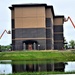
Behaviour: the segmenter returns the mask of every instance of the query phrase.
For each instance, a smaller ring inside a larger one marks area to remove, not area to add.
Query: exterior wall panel
[[[17,42],[15,39],[15,47],[14,45],[16,51],[17,50],[23,50],[22,40],[21,42],[21,40],[17,40]]]
[[[64,45],[63,42],[55,42],[54,45],[54,49],[61,50],[62,50]]]
[[[19,28],[23,27],[23,18],[15,18],[15,28]]]
[[[14,19],[15,18],[14,11],[13,9],[11,12],[11,19]]]
[[[54,49],[53,44],[54,46],[54,35],[53,37],[54,33],[53,30],[53,26],[51,18],[46,18],[46,38],[51,39],[47,41],[46,39],[46,45],[47,43],[46,47],[47,45],[47,49]],[[48,14],[49,16],[49,13]]]
[[[57,25],[59,26],[54,25],[54,32],[63,32],[63,25],[59,25],[61,26]]]
[[[17,8],[15,6],[14,13],[15,18],[18,17],[22,17],[23,15],[23,11],[21,7]]]
[[[52,30],[50,29],[46,29],[46,38],[51,38],[52,40]]]
[[[54,25],[62,25],[63,23],[63,19],[61,18],[54,18]]]
[[[54,40],[63,40],[63,34],[54,34]]]
[[[53,25],[53,14],[51,8],[47,8],[46,11],[46,18],[51,18],[51,21]]]
[[[45,27],[45,7],[24,7],[22,8],[15,8],[15,28],[36,28],[39,27],[37,28],[44,27]]]
[[[19,29],[15,29],[15,38],[46,38],[46,30],[43,28],[22,28],[24,29],[21,28]]]
[[[45,18],[43,17],[39,17],[37,18],[16,18],[15,21],[15,28],[45,28]]]
[[[12,44],[11,47],[12,45],[12,50],[15,50],[15,40],[12,40]]]
[[[48,50],[52,49],[52,39],[46,39],[46,49]]]
[[[40,45],[39,50],[45,50],[46,48],[46,39],[39,39],[35,40],[37,41],[39,45]]]
[[[61,25],[54,25],[54,49],[60,50],[61,48],[62,50],[64,46],[63,41],[64,43],[63,34],[63,26],[61,22]]]
[[[46,18],[46,27],[52,27],[52,25],[51,18]]]
[[[15,20],[13,19],[11,20],[12,24],[11,23],[13,29],[15,26]]]
[[[15,39],[15,30],[12,30],[12,39]]]

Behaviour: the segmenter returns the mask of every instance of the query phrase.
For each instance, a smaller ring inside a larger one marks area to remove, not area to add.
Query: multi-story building
[[[12,29],[12,49],[15,50],[43,50],[58,49],[58,50],[63,48],[64,44],[63,34],[63,30],[64,16],[62,15],[55,15],[54,12],[53,6],[49,5],[51,6],[44,4],[14,4],[16,5],[12,5],[12,6],[8,8],[11,9],[11,13]]]

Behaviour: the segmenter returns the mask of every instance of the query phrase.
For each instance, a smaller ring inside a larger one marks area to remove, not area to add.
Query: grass
[[[8,74],[11,75],[50,75],[55,74],[53,75],[58,74],[75,74],[75,72],[64,72],[66,73],[62,72],[21,72],[23,73],[18,73]]]
[[[4,52],[0,52],[0,60],[26,60],[30,61],[35,60],[48,60],[61,61],[75,61],[75,51],[74,50],[72,51],[68,50],[70,51],[60,51],[54,50],[56,51],[50,50],[52,51],[48,50],[47,51],[45,50],[46,51],[40,50],[42,51],[38,51],[34,50],[36,51],[16,51]]]

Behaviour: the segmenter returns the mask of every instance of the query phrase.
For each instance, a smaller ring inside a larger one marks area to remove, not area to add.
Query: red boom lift
[[[70,20],[74,28],[75,28],[75,26],[71,18],[68,16],[67,20],[66,18],[64,18],[64,22],[68,22],[66,21]]]
[[[11,34],[10,31],[4,30],[2,34],[0,36],[0,40],[6,31],[7,34]]]

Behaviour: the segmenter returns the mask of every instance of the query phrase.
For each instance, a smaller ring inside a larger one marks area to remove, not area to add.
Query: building
[[[20,72],[55,72],[53,71],[57,72],[55,71],[60,72],[65,72],[65,67],[67,64],[68,63],[60,62],[55,63],[53,62],[51,63],[47,62],[49,63],[45,63],[41,64],[43,63],[35,64],[21,64],[15,65],[17,64],[12,64],[12,69],[13,73]]]
[[[11,14],[12,28],[12,49],[15,50],[46,50],[57,49],[59,50],[63,48],[64,44],[63,34],[63,30],[64,16],[62,15],[57,15],[57,17],[54,13],[54,11],[53,6],[51,6],[44,4],[14,4],[16,5],[12,5],[12,6],[8,8],[11,10]]]

